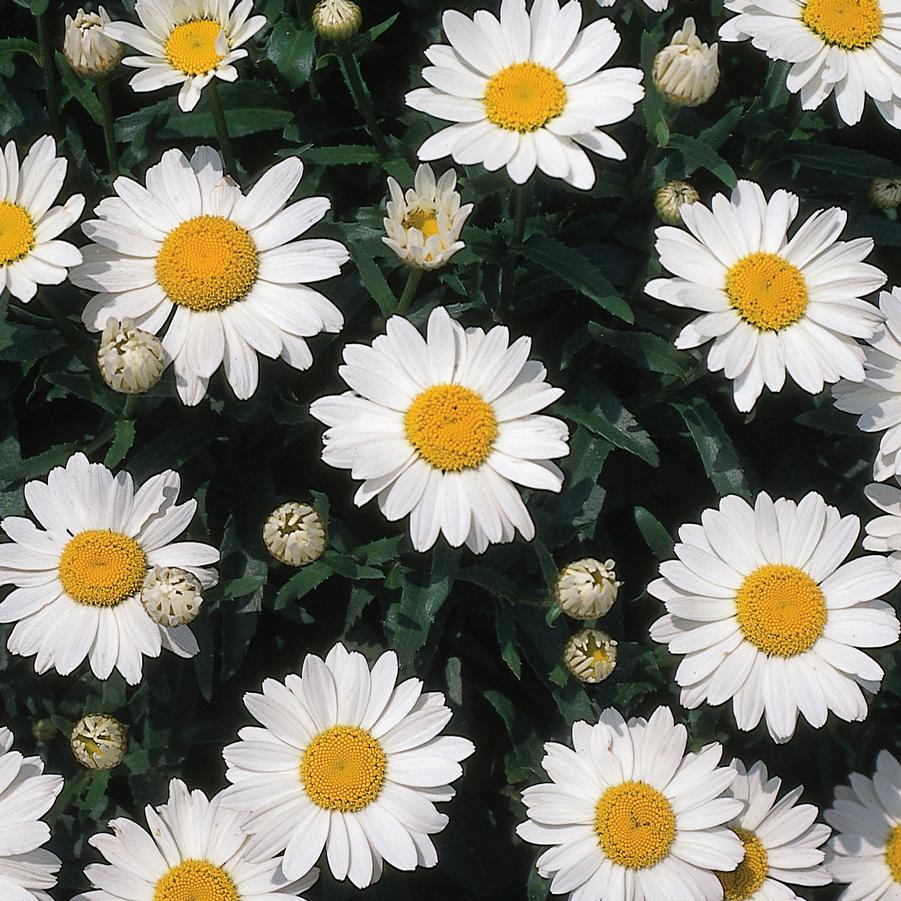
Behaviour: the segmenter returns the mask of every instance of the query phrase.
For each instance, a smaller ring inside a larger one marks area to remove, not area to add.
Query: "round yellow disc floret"
[[[180,24],[173,29],[165,43],[164,51],[167,58],[174,68],[188,75],[201,75],[217,68],[223,57],[216,48],[216,42],[223,29],[219,22],[211,19],[199,19]]]
[[[566,92],[565,85],[553,70],[533,62],[523,62],[513,64],[495,74],[489,79],[483,100],[488,120],[500,128],[524,133],[533,132],[561,114],[566,104]]]
[[[0,266],[4,266],[17,261],[29,253],[35,247],[35,230],[33,222],[28,212],[22,207],[4,200],[0,205]]]
[[[497,435],[497,423],[493,407],[474,391],[461,385],[443,384],[430,387],[416,396],[404,417],[405,432],[408,439],[430,465],[444,471],[458,471],[479,466],[487,459]]]
[[[240,897],[232,879],[223,869],[205,860],[187,859],[171,869],[160,878],[156,885],[152,901],[240,901]]]
[[[628,781],[607,789],[596,804],[595,828],[601,849],[612,862],[631,869],[640,869],[653,867],[666,857],[676,836],[677,829],[675,815],[667,798],[659,791],[642,781]]]
[[[886,843],[885,858],[892,876],[896,883],[901,883],[901,825],[896,825],[892,830]]]
[[[173,302],[199,312],[221,309],[244,297],[255,283],[259,267],[259,259],[256,245],[248,232],[231,220],[224,217],[201,215],[181,224],[167,235],[157,256],[156,275],[160,285]]]
[[[420,208],[409,210],[402,222],[403,228],[406,230],[413,228],[417,229],[422,233],[424,238],[428,238],[435,235],[439,234],[439,230],[436,211],[432,209]]]
[[[359,811],[375,801],[381,792],[387,768],[387,757],[379,742],[366,730],[353,726],[337,725],[316,735],[305,750],[300,765],[300,777],[306,794],[318,806],[327,810],[347,812]]]
[[[803,9],[801,18],[804,24],[827,44],[839,47],[849,51],[860,50],[870,47],[882,32],[882,13],[878,0],[808,0]]]
[[[807,308],[809,297],[805,280],[800,270],[778,255],[765,252],[758,252],[746,256],[730,268],[726,277],[726,292],[732,305],[745,321],[761,330],[780,330],[799,320]]]
[[[86,530],[75,535],[65,546],[59,559],[59,578],[63,588],[70,598],[82,604],[103,607],[113,607],[138,591],[143,583],[147,568],[146,553],[134,539],[123,534],[107,530]]]
[[[736,597],[737,619],[745,638],[766,654],[773,656],[790,657],[808,651],[821,636],[827,620],[827,610],[824,595],[818,584],[807,574],[796,567],[780,564],[766,564],[747,576],[739,589]]]
[[[744,859],[734,871],[726,872],[717,871],[716,874],[723,887],[725,901],[746,901],[754,896],[766,879],[768,872],[768,857],[766,849],[760,840],[754,833],[740,828],[734,828],[734,832],[742,841],[745,853]]]

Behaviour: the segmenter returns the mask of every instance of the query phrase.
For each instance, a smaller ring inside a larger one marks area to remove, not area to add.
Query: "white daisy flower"
[[[866,96],[870,96],[885,119],[896,128],[901,128],[901,4],[896,0],[856,0],[847,4],[829,0],[726,0],[725,7],[738,14],[720,27],[720,37],[726,41],[751,40],[754,47],[765,52],[770,59],[784,60],[792,64],[786,82],[789,92],[800,93],[802,107],[807,110],[816,109],[834,92],[839,115],[847,125],[856,125],[861,120]]]
[[[334,304],[305,284],[337,276],[350,255],[340,242],[324,239],[294,240],[324,216],[331,203],[326,197],[309,197],[285,207],[302,178],[304,164],[292,156],[269,169],[246,195],[224,174],[219,153],[208,147],[198,147],[189,161],[180,150],[170,150],[146,173],[146,188],[122,176],[113,185],[118,196],[102,200],[95,211],[99,218],[83,223],[83,232],[95,243],[84,249],[84,263],[71,273],[74,284],[99,293],[84,307],[83,320],[92,331],[101,331],[110,319],[131,318],[137,327],[154,334],[164,331],[163,346],[174,367],[178,393],[185,404],[194,405],[204,398],[210,376],[224,363],[226,376],[239,400],[251,397],[258,385],[258,353],[271,358],[279,357],[301,371],[313,363],[305,338],[342,329],[343,317]]]
[[[56,775],[43,775],[44,762],[36,757],[25,757],[20,753],[12,750],[13,736],[9,729],[0,726],[0,822],[3,826],[0,842],[0,896],[6,901],[53,901],[47,890],[55,886],[61,862],[56,856],[42,847],[51,837],[50,827],[39,819],[50,809],[63,787],[63,777]]]
[[[866,536],[862,544],[865,549],[888,555],[890,565],[901,575],[901,490],[893,485],[877,483],[872,483],[864,489],[865,496],[885,514],[868,521],[865,528]],[[895,476],[896,484],[901,485],[901,477]]]
[[[311,653],[304,658],[301,675],[289,674],[284,683],[271,679],[264,680],[261,694],[245,694],[245,705],[262,726],[247,727],[238,732],[241,740],[224,748],[228,780],[234,784],[223,793],[223,804],[247,812],[244,828],[251,835],[250,856],[285,852],[283,870],[292,879],[308,871],[325,849],[332,876],[363,888],[380,879],[383,860],[403,871],[435,866],[438,856],[429,836],[443,831],[449,819],[433,806],[454,796],[451,785],[463,772],[459,762],[474,753],[474,745],[465,738],[439,735],[452,716],[441,693],[422,693],[423,683],[414,677],[397,685],[398,664],[395,652],[383,653],[371,669],[364,657],[337,644],[323,660]]]
[[[840,410],[859,415],[857,426],[864,432],[884,432],[873,466],[873,477],[879,482],[901,474],[901,288],[880,292],[879,307],[884,317],[865,347],[865,379],[860,383],[840,381],[833,389],[835,406]]]
[[[739,730],[755,729],[764,713],[769,734],[780,744],[792,738],[799,712],[815,729],[823,726],[830,710],[844,721],[864,720],[868,710],[861,688],[873,693],[879,689],[884,670],[859,648],[884,647],[899,639],[899,622],[892,607],[878,598],[901,581],[882,556],[871,555],[844,562],[856,542],[860,530],[858,516],[843,516],[813,491],[798,503],[782,498],[774,501],[765,493],[758,494],[754,507],[735,495],[721,499],[718,510],[705,509],[700,524],[683,524],[674,550],[678,559],[660,564],[661,578],[648,585],[648,593],[665,603],[668,613],[651,626],[651,638],[667,644],[671,653],[685,655],[676,672],[683,705],[693,710],[705,702],[718,706],[731,698]]]
[[[572,726],[573,749],[554,742],[546,743],[542,765],[552,782],[526,788],[522,795],[529,819],[517,827],[517,834],[530,843],[553,846],[539,857],[536,865],[541,876],[552,879],[550,892],[569,895],[570,901],[669,899],[676,901],[712,901],[723,898],[723,890],[712,869],[733,870],[743,858],[743,843],[724,824],[741,812],[742,802],[725,794],[737,775],[734,769],[718,766],[723,750],[719,743],[711,743],[698,752],[686,754],[687,729],[674,721],[670,709],[660,706],[649,719],[633,718],[626,722],[616,709],[605,709],[596,725],[579,720]]]
[[[106,35],[132,47],[144,55],[127,57],[122,61],[125,65],[142,69],[129,81],[134,92],[146,92],[180,84],[178,102],[182,111],[190,111],[197,105],[203,88],[215,77],[227,82],[236,82],[238,75],[233,63],[248,56],[248,51],[240,48],[267,23],[266,16],[251,16],[253,0],[220,0],[136,0],[135,11],[143,27],[126,22],[113,22],[103,27]]]
[[[216,583],[216,570],[206,566],[219,560],[216,548],[196,542],[174,542],[192,520],[197,504],[194,498],[177,505],[180,482],[177,472],[165,471],[135,489],[131,475],[124,471],[115,474],[79,453],[51,471],[46,482],[34,480],[24,486],[25,501],[42,528],[23,517],[5,517],[0,527],[12,541],[0,545],[0,584],[17,586],[0,604],[0,623],[16,622],[7,644],[11,653],[35,657],[35,671],[41,674],[53,668],[61,675],[71,674],[87,656],[94,675],[105,680],[115,667],[130,685],[141,680],[142,656],[158,657],[163,647],[185,658],[198,653],[197,641],[187,625],[169,629],[152,621],[145,611],[139,597],[146,573],[154,566],[181,566],[208,588]]]
[[[113,834],[97,833],[88,840],[110,863],[87,865],[84,873],[96,890],[77,895],[72,901],[276,901],[299,898],[298,893],[312,886],[318,878],[318,870],[313,869],[296,880],[287,878],[281,868],[281,859],[270,854],[251,860],[248,855],[248,839],[241,827],[242,814],[220,806],[221,792],[209,800],[201,790],[190,791],[181,780],[172,779],[167,804],[145,807],[146,829],[129,819],[118,818],[109,822]]]
[[[720,193],[713,198],[711,210],[700,203],[681,205],[680,212],[688,231],[666,226],[656,229],[656,246],[662,266],[676,277],[651,280],[645,292],[672,305],[702,311],[702,315],[685,326],[674,344],[680,349],[693,348],[713,340],[707,363],[711,372],[722,370],[734,384],[735,403],[740,411],[751,411],[765,384],[773,393],[782,390],[787,372],[802,389],[814,395],[839,378],[862,382],[864,353],[854,339],[869,338],[882,318],[877,308],[859,298],[878,289],[887,280],[883,271],[862,262],[874,247],[872,239],[860,238],[847,242],[836,241],[847,220],[846,212],[837,208],[817,211],[788,239],[788,229],[798,212],[798,196],[780,189],[767,201],[759,185],[741,180],[728,199]]]
[[[839,898],[849,901],[898,901],[901,895],[901,763],[888,751],[882,750],[877,757],[876,771],[872,779],[859,773],[851,773],[849,786],[836,786],[834,806],[825,812],[825,820],[836,830],[829,844],[826,864],[836,882],[849,884]]]
[[[36,295],[38,285],[56,285],[65,281],[68,268],[82,262],[81,252],[70,243],[58,240],[58,236],[77,221],[84,207],[84,197],[80,194],[73,195],[61,206],[52,206],[60,191],[67,171],[67,159],[56,156],[56,144],[51,136],[43,136],[32,145],[20,169],[16,143],[10,140],[0,154],[0,295],[5,288],[18,300],[27,303]]]
[[[644,0],[645,5],[654,12],[661,12],[667,9],[669,4],[669,0]],[[614,6],[617,0],[597,0],[598,6],[602,8],[608,8]]]
[[[571,0],[560,7],[557,0],[535,0],[528,14],[523,0],[501,0],[500,20],[485,9],[477,11],[472,19],[455,10],[444,11],[442,23],[449,45],[431,45],[425,53],[431,64],[421,71],[430,86],[407,93],[406,102],[412,108],[454,123],[428,138],[418,150],[420,160],[434,160],[450,154],[459,165],[482,164],[489,172],[505,167],[511,180],[522,185],[538,167],[542,172],[585,190],[595,182],[595,171],[584,149],[611,159],[624,160],[627,153],[601,128],[628,118],[644,94],[641,69],[630,68],[603,69],[618,47],[621,39],[610,19],[601,19],[580,30],[583,12],[579,0]]]
[[[474,207],[471,203],[461,206],[461,196],[456,190],[456,174],[453,169],[448,170],[436,181],[431,165],[421,164],[416,171],[413,188],[404,193],[393,176],[387,179],[391,198],[387,204],[387,216],[383,221],[387,236],[382,239],[403,261],[412,266],[423,269],[436,269],[445,266],[454,254],[465,246],[460,236],[464,223]]]
[[[777,801],[782,779],[769,777],[766,765],[762,762],[755,763],[748,772],[742,762],[736,759],[731,764],[738,774],[730,793],[745,804],[743,812],[728,825],[742,841],[745,855],[741,864],[733,871],[716,873],[724,889],[724,901],[802,901],[786,884],[809,886],[827,885],[833,880],[822,864],[826,854],[820,848],[830,835],[830,828],[815,822],[819,810],[813,805],[796,803],[803,791],[803,786],[795,788]]]
[[[564,474],[551,460],[568,455],[568,431],[563,421],[537,413],[564,393],[545,382],[546,370],[539,362],[527,360],[532,340],[523,336],[511,344],[506,327],[464,329],[439,306],[429,316],[426,339],[405,319],[394,315],[386,324],[387,334],[376,338],[371,346],[347,345],[339,373],[352,391],[314,401],[310,413],[329,427],[324,434],[323,460],[331,466],[351,470],[351,477],[364,480],[353,499],[358,507],[375,497],[384,515],[392,522],[411,514],[410,528],[413,545],[419,552],[431,548],[441,532],[454,548],[464,543],[479,554],[491,543],[512,541],[517,530],[527,541],[534,537],[534,525],[514,484],[554,491],[560,491]]]

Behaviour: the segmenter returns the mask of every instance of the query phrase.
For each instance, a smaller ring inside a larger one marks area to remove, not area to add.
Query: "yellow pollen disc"
[[[240,897],[233,881],[223,869],[205,860],[187,859],[171,869],[159,879],[156,885],[152,901],[240,901]]]
[[[487,459],[497,435],[497,423],[493,408],[480,395],[468,388],[453,383],[431,386],[416,396],[404,417],[405,432],[408,439],[430,465],[443,471],[458,471],[479,466]]]
[[[766,564],[747,576],[739,589],[736,597],[737,619],[745,638],[762,651],[771,656],[791,657],[809,650],[821,636],[827,620],[827,610],[824,596],[818,584],[808,575],[796,567],[780,564]]]
[[[522,62],[511,65],[492,76],[488,82],[483,100],[488,120],[500,128],[525,133],[537,130],[562,113],[566,103],[566,90],[564,84],[553,70],[533,62]]]
[[[22,207],[4,200],[0,205],[0,267],[17,261],[29,253],[35,247],[35,231],[33,222],[27,211]]]
[[[596,804],[595,827],[601,849],[612,862],[631,869],[640,869],[653,867],[666,857],[676,836],[676,819],[670,804],[664,795],[646,783],[638,781],[628,781],[607,789]]]
[[[807,307],[809,299],[806,283],[800,270],[775,253],[757,252],[745,257],[731,267],[726,276],[726,292],[732,305],[745,321],[761,330],[779,330],[792,324],[802,317]]]
[[[740,828],[731,830],[742,840],[745,852],[745,857],[735,870],[730,872],[715,872],[723,888],[725,901],[746,901],[754,896],[763,884],[768,874],[768,857],[766,849],[754,833]]]
[[[422,233],[424,238],[428,238],[439,233],[436,211],[432,210],[421,208],[410,210],[403,220],[402,224],[405,230],[412,228],[418,229]]]
[[[216,41],[222,29],[218,21],[207,19],[199,19],[178,25],[171,32],[164,46],[165,55],[174,68],[188,75],[200,75],[216,69],[223,57],[216,49]]]
[[[147,560],[145,552],[135,540],[123,534],[106,530],[86,530],[75,535],[65,546],[59,559],[59,579],[66,593],[74,600],[83,604],[102,607],[113,607],[135,593],[142,586],[147,570]]]
[[[155,269],[158,282],[173,302],[199,312],[221,309],[244,297],[255,283],[259,267],[258,251],[249,233],[231,220],[224,217],[201,215],[181,224],[167,235],[157,256]]]
[[[887,864],[893,878],[896,883],[901,883],[901,825],[896,825],[891,832],[886,845],[885,856]]]
[[[882,30],[882,14],[878,0],[808,0],[803,9],[801,18],[804,24],[827,44],[840,47],[849,51],[865,49],[872,45]]]
[[[359,811],[375,801],[381,792],[387,767],[387,758],[379,742],[367,731],[358,727],[338,725],[330,728],[315,736],[304,753],[300,766],[300,776],[305,792],[314,803],[326,810],[349,812]]]

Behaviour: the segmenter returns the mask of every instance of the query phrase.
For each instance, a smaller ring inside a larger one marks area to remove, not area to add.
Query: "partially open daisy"
[[[633,717],[627,724],[616,709],[605,709],[596,725],[580,721],[572,726],[573,749],[554,742],[546,743],[542,765],[552,782],[526,788],[522,795],[529,819],[517,827],[517,834],[530,843],[553,846],[537,859],[538,873],[552,879],[550,891],[578,901],[614,898],[624,901],[665,898],[704,901],[723,898],[722,888],[712,869],[733,870],[743,858],[743,846],[737,835],[723,825],[741,812],[742,802],[726,794],[737,773],[731,768],[718,766],[723,750],[719,743],[711,743],[697,753],[686,753],[687,729],[674,721],[669,708],[659,707],[648,720]]]
[[[813,491],[799,502],[758,494],[754,507],[735,495],[722,498],[718,509],[705,509],[700,524],[683,524],[675,550],[678,559],[660,564],[661,578],[648,585],[648,592],[665,603],[668,613],[651,626],[651,638],[666,643],[673,654],[685,655],[676,672],[683,705],[693,709],[705,702],[718,706],[731,698],[738,728],[753,730],[765,713],[767,729],[777,743],[792,738],[799,712],[815,728],[823,726],[830,710],[846,722],[864,720],[868,709],[861,688],[874,693],[879,689],[884,670],[859,648],[884,647],[899,639],[899,623],[892,607],[877,597],[895,587],[901,579],[881,556],[871,555],[844,562],[854,546],[860,530],[857,516],[843,516]]]
[[[539,362],[527,360],[532,340],[524,336],[510,344],[506,327],[465,330],[439,306],[429,316],[426,340],[406,319],[396,316],[388,320],[386,334],[375,339],[372,346],[347,345],[339,374],[353,391],[315,401],[309,411],[329,427],[324,435],[323,461],[363,480],[354,500],[359,507],[376,496],[383,514],[392,522],[411,514],[410,529],[414,547],[422,552],[432,546],[441,532],[452,546],[464,544],[479,554],[491,543],[512,541],[516,531],[529,541],[534,537],[534,525],[514,484],[557,492],[562,487],[563,473],[551,460],[568,454],[568,431],[563,421],[537,413],[563,394],[545,381],[546,371]]]
[[[84,873],[96,890],[75,896],[71,901],[275,901],[299,898],[298,893],[312,886],[318,877],[318,870],[312,869],[296,880],[287,878],[281,868],[281,859],[271,854],[250,861],[247,853],[248,839],[241,827],[242,814],[220,806],[222,792],[210,799],[200,790],[189,791],[182,781],[174,779],[170,781],[168,802],[155,808],[149,805],[145,809],[146,829],[129,819],[119,818],[109,822],[113,834],[97,833],[88,840],[110,863],[86,865]]]
[[[848,214],[837,208],[817,211],[788,239],[788,229],[798,212],[798,196],[780,189],[767,201],[757,183],[739,181],[730,198],[716,194],[709,209],[700,203],[682,205],[680,212],[688,231],[666,226],[656,229],[661,265],[676,277],[651,280],[645,292],[672,305],[704,312],[684,327],[675,343],[679,349],[692,348],[713,340],[706,364],[712,372],[722,370],[733,383],[735,402],[740,411],[751,411],[765,384],[773,393],[782,390],[787,372],[801,388],[813,395],[840,378],[858,382],[864,380],[863,353],[855,338],[869,338],[882,318],[877,308],[859,298],[878,289],[887,280],[884,272],[862,261],[874,247],[872,239],[860,238],[847,242],[836,241],[846,222]]]
[[[740,760],[733,760],[731,766],[739,773],[731,788],[731,794],[745,805],[741,814],[728,825],[742,841],[745,855],[741,864],[733,871],[716,873],[723,887],[725,901],[802,901],[787,885],[819,886],[831,883],[831,876],[822,864],[826,854],[820,848],[830,835],[830,828],[815,822],[819,810],[813,805],[796,803],[803,791],[803,786],[795,788],[777,801],[782,779],[769,777],[764,762],[755,763],[748,772]]]
[[[424,269],[435,269],[445,266],[453,255],[465,246],[459,235],[473,207],[472,203],[461,206],[461,196],[456,190],[456,174],[453,169],[448,170],[436,181],[431,165],[423,164],[417,168],[413,187],[404,193],[393,176],[387,179],[391,198],[387,204],[387,216],[383,221],[388,236],[381,239],[407,264]]]
[[[283,870],[292,879],[308,871],[325,847],[332,876],[363,888],[379,879],[384,861],[402,870],[435,866],[438,856],[429,836],[443,831],[449,818],[436,810],[433,803],[450,800],[455,794],[450,786],[462,773],[460,762],[475,750],[466,738],[439,735],[452,716],[441,693],[422,693],[423,683],[414,677],[397,685],[398,663],[394,651],[382,654],[371,669],[364,657],[337,644],[323,660],[312,654],[305,656],[301,675],[288,675],[284,683],[268,678],[262,685],[262,694],[245,694],[245,705],[263,727],[246,727],[239,732],[240,741],[224,748],[228,780],[234,784],[224,792],[223,803],[247,813],[243,828],[252,835],[250,856],[285,851]]]
[[[726,0],[725,7],[738,14],[720,27],[720,37],[726,41],[751,40],[754,47],[765,52],[769,58],[792,63],[786,82],[789,92],[799,93],[803,109],[817,109],[833,92],[841,119],[850,126],[860,122],[867,95],[872,98],[883,117],[896,128],[901,128],[901,6],[894,0],[780,0],[779,4],[758,0]]]
[[[879,294],[879,306],[884,318],[864,347],[865,359],[865,379],[860,383],[840,381],[833,389],[835,406],[840,410],[859,415],[857,425],[863,432],[884,432],[873,466],[873,477],[881,481],[901,474],[901,288],[896,287],[890,292],[884,291]]]
[[[834,806],[825,812],[825,820],[836,830],[829,844],[826,864],[836,882],[848,885],[840,897],[849,901],[897,901],[901,894],[901,764],[890,752],[883,749],[877,757],[876,770],[872,778],[856,773],[851,773],[849,786],[836,786]]]
[[[56,238],[77,221],[84,207],[84,197],[80,194],[73,195],[61,206],[52,206],[60,191],[67,171],[67,159],[56,156],[56,145],[53,137],[43,136],[32,145],[20,169],[17,147],[13,141],[8,142],[0,155],[0,296],[6,288],[13,297],[27,304],[36,294],[38,285],[56,285],[66,280],[68,268],[79,264],[83,258],[80,251],[73,245]]]
[[[43,774],[44,762],[36,757],[25,757],[20,753],[12,750],[13,736],[9,729],[0,726],[0,824],[0,896],[6,901],[53,901],[47,890],[55,886],[61,862],[54,854],[42,848],[51,836],[50,828],[39,819],[50,809],[63,787],[62,776]]]
[[[577,188],[588,189],[595,183],[595,172],[585,150],[621,161],[627,154],[602,128],[628,118],[644,94],[641,69],[625,68],[602,70],[619,46],[620,38],[611,20],[601,19],[580,30],[582,10],[579,0],[571,0],[560,7],[557,0],[536,0],[527,14],[524,0],[502,0],[499,19],[486,10],[478,10],[472,19],[455,10],[444,11],[442,22],[449,45],[433,45],[425,51],[431,65],[421,71],[430,86],[407,93],[407,105],[454,124],[429,137],[418,150],[420,160],[433,160],[449,155],[462,166],[480,163],[491,172],[504,167],[515,183],[525,183],[537,167],[549,176],[562,179]]]
[[[247,49],[238,49],[266,24],[266,16],[249,16],[254,6],[251,0],[221,0],[137,0],[134,8],[142,26],[124,22],[112,22],[104,27],[105,34],[134,48],[144,55],[127,57],[122,61],[125,65],[142,69],[129,82],[135,92],[145,92],[179,84],[178,104],[183,111],[191,111],[199,101],[202,89],[215,77],[228,82],[235,82],[239,76],[233,64],[248,55]]]
[[[179,150],[170,150],[146,173],[146,188],[123,176],[114,183],[117,196],[102,200],[95,211],[99,218],[83,223],[83,232],[96,243],[84,249],[84,263],[72,272],[73,283],[98,293],[85,307],[82,318],[89,329],[100,332],[110,319],[131,318],[137,327],[154,334],[164,331],[163,347],[174,364],[177,391],[185,404],[195,405],[204,397],[210,376],[224,363],[225,374],[239,400],[251,397],[258,385],[258,353],[271,358],[280,357],[295,369],[307,369],[313,361],[306,339],[323,331],[340,332],[344,319],[333,303],[305,284],[336,276],[350,255],[340,242],[324,239],[294,240],[324,216],[331,203],[326,197],[310,197],[285,206],[301,180],[304,164],[292,156],[269,169],[246,195],[224,174],[219,153],[208,147],[198,147],[190,160]]]
[[[193,499],[176,504],[181,482],[177,473],[169,470],[153,477],[136,490],[128,472],[113,473],[79,453],[71,457],[65,466],[52,469],[46,482],[34,480],[24,485],[25,500],[42,529],[25,517],[5,517],[0,526],[12,542],[0,545],[0,584],[17,586],[0,604],[0,623],[16,622],[7,642],[11,653],[35,657],[35,669],[39,674],[53,668],[63,676],[73,672],[87,656],[95,676],[106,680],[115,667],[130,685],[141,680],[142,655],[157,657],[164,647],[185,658],[198,653],[197,641],[187,625],[171,628],[155,623],[146,613],[139,597],[146,573],[152,566],[177,566],[193,574],[205,588],[216,584],[216,570],[206,567],[220,559],[216,548],[196,542],[174,542],[192,520],[197,504]]]

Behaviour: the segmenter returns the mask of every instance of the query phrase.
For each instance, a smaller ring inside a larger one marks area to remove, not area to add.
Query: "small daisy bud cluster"
[[[617,642],[606,633],[595,629],[584,629],[571,637],[564,648],[564,663],[571,674],[584,683],[595,684],[606,679],[614,671],[617,660]]]
[[[556,600],[562,611],[574,619],[582,620],[595,619],[605,615],[612,607],[616,599],[621,582],[617,581],[615,575],[615,562],[611,559],[603,563],[593,558],[583,558],[564,567],[560,573],[556,588]]]
[[[675,33],[670,44],[656,55],[653,65],[653,78],[658,91],[670,103],[677,106],[696,107],[710,99],[719,84],[718,46],[715,42],[711,47],[700,41],[696,34],[695,22],[692,17],[687,17],[681,30]]]
[[[307,504],[296,502],[287,502],[276,508],[266,519],[263,529],[263,540],[271,556],[281,562],[291,566],[302,566],[317,560],[324,552],[326,545],[326,532],[321,518],[315,509]]]
[[[101,78],[111,73],[118,65],[123,55],[123,48],[121,44],[104,33],[104,28],[111,20],[105,9],[101,6],[96,13],[85,13],[83,9],[79,9],[75,17],[67,15],[65,21],[64,54],[71,68],[81,76],[89,78]]]
[[[347,40],[358,32],[362,22],[362,13],[360,7],[351,0],[320,0],[313,9],[312,22],[314,29],[319,36],[336,42]]]
[[[901,203],[901,179],[877,178],[872,181],[869,188],[869,197],[874,206],[883,210],[889,210],[897,208]]]
[[[660,219],[667,224],[674,226],[682,225],[682,220],[680,209],[683,205],[697,202],[700,198],[698,191],[688,182],[673,180],[663,185],[655,194],[655,208]]]
[[[120,322],[110,320],[103,331],[98,352],[98,364],[103,379],[111,389],[120,393],[137,394],[146,392],[159,382],[166,364],[163,346],[157,337],[134,326],[132,321],[127,319]]]
[[[70,744],[73,755],[80,764],[87,769],[96,770],[110,770],[121,762],[127,750],[127,727],[114,716],[102,713],[85,714],[75,725],[70,735]]]
[[[157,624],[172,628],[190,623],[198,616],[203,599],[201,582],[191,573],[176,567],[163,567],[155,566],[147,573],[141,592],[141,602],[149,617]]]

